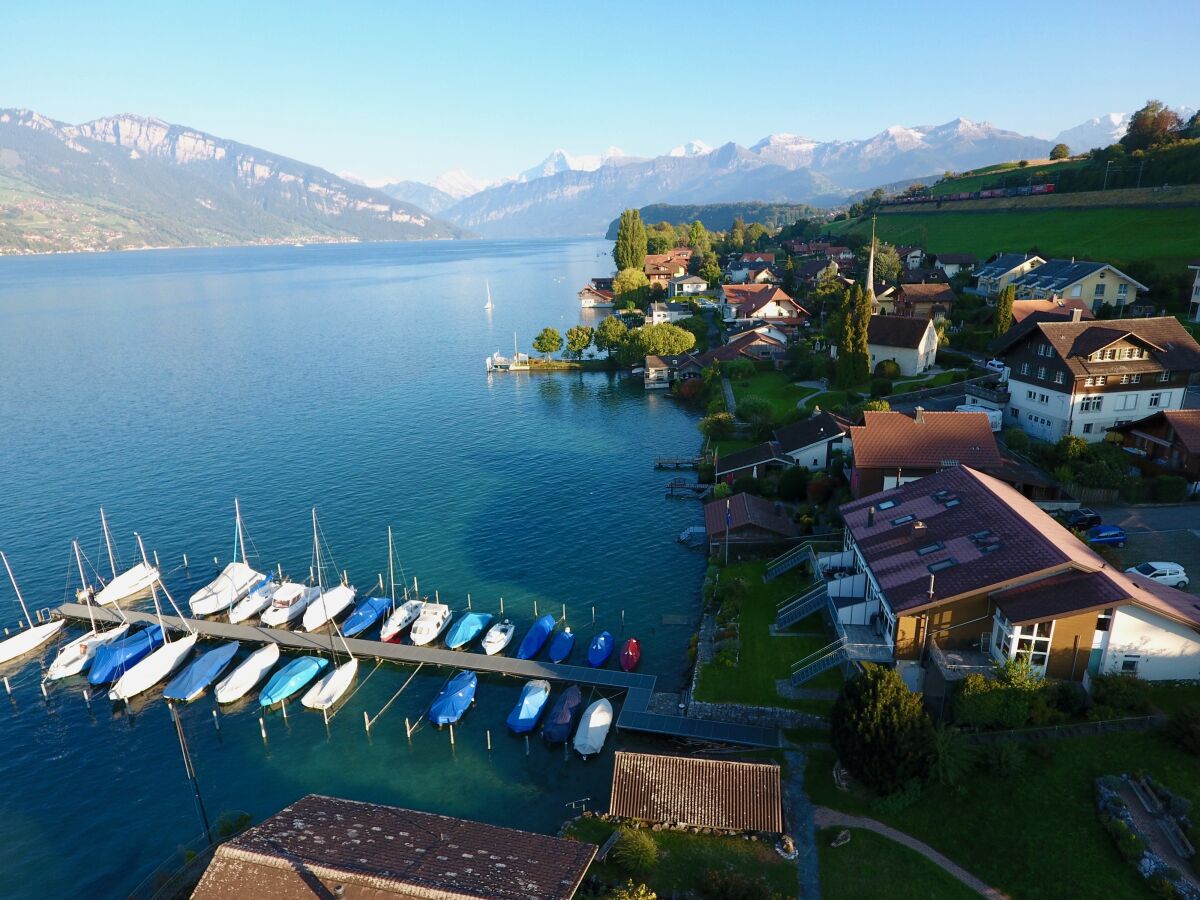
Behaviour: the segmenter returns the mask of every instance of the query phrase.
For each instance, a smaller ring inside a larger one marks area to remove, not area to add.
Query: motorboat
[[[531,659],[536,657],[543,647],[554,628],[555,622],[554,617],[548,614],[542,616],[534,622],[524,637],[518,649],[517,659]]]
[[[273,595],[270,606],[261,615],[260,620],[263,625],[269,627],[276,627],[293,622],[301,617],[307,607],[319,593],[319,587],[289,582],[280,586]]]
[[[425,604],[422,600],[416,599],[406,601],[395,609],[386,619],[381,630],[381,640],[394,643],[399,642],[403,631],[420,617]]]
[[[364,632],[378,621],[387,610],[391,602],[390,598],[384,597],[367,597],[357,605],[355,609],[341,626],[342,634],[347,637],[353,637]]]
[[[302,626],[305,631],[312,632],[333,621],[352,605],[357,595],[355,587],[344,584],[339,584],[334,587],[324,590],[308,604],[303,613]]]
[[[185,660],[192,650],[197,640],[197,635],[192,632],[185,636],[174,641],[166,642],[136,664],[125,671],[108,692],[109,698],[115,701],[127,700],[148,690],[171,675]]]
[[[561,663],[569,657],[575,643],[576,635],[569,627],[565,627],[562,631],[555,634],[550,643],[548,654],[551,661],[555,663]]]
[[[213,581],[193,594],[189,601],[189,606],[194,616],[207,616],[230,609],[236,603],[247,596],[250,591],[262,582],[265,576],[243,562],[234,561],[229,563]]]
[[[639,641],[635,638],[630,638],[625,643],[622,648],[619,659],[621,669],[626,672],[631,672],[635,670],[640,662],[641,652]]]
[[[312,686],[304,695],[301,702],[305,707],[322,711],[330,709],[346,691],[356,675],[359,661],[351,655],[348,661],[331,670]]]
[[[435,726],[452,725],[458,722],[474,700],[478,679],[474,671],[461,671],[446,682],[429,708],[429,719]]]
[[[132,633],[123,638],[106,643],[97,649],[88,672],[88,682],[93,685],[106,684],[117,680],[129,669],[147,656],[164,642],[164,631],[161,625],[154,624],[146,628]]]
[[[288,662],[273,675],[259,694],[259,703],[261,707],[268,708],[287,699],[306,686],[329,665],[329,661],[323,657],[313,656],[302,656]]]
[[[229,621],[234,624],[239,623],[255,616],[259,615],[271,605],[274,595],[281,585],[274,578],[267,576],[249,591],[247,595],[230,609],[229,616]]]
[[[548,715],[542,731],[543,739],[549,744],[560,744],[569,740],[584,706],[582,691],[578,685],[571,685],[561,694],[553,705]]]
[[[448,632],[446,639],[446,646],[450,649],[458,649],[467,645],[477,637],[491,622],[493,618],[492,614],[477,612],[468,612],[455,622]]]
[[[225,704],[239,700],[262,681],[279,660],[281,652],[278,644],[272,642],[260,647],[252,653],[215,687],[214,696],[218,703]]]
[[[587,655],[587,661],[591,667],[603,667],[615,650],[615,640],[611,633],[605,630],[596,635],[589,644]]]
[[[227,668],[240,648],[240,641],[230,641],[202,654],[168,684],[163,693],[164,699],[185,702],[190,702],[200,696]]]
[[[421,614],[413,625],[410,634],[410,640],[414,646],[423,646],[432,642],[443,633],[450,624],[451,610],[446,604],[424,602]]]
[[[613,709],[610,701],[605,698],[600,698],[588,706],[581,719],[574,738],[574,749],[585,759],[600,752],[611,726],[613,718]]]
[[[512,641],[515,631],[515,626],[506,618],[501,622],[495,624],[490,627],[484,637],[482,644],[485,654],[494,655],[504,650]]]
[[[98,631],[92,612],[91,598],[83,565],[81,550],[77,541],[72,541],[73,549],[81,580],[84,586],[79,593],[79,599],[87,605],[91,622],[90,630],[60,647],[54,660],[48,668],[45,676],[46,680],[57,680],[81,673],[91,662],[97,649],[104,644],[121,639],[128,633],[129,623],[123,623],[114,628],[103,631]]]
[[[551,688],[549,682],[539,679],[527,681],[522,689],[517,704],[506,719],[509,729],[516,734],[525,734],[533,731],[549,699]]]

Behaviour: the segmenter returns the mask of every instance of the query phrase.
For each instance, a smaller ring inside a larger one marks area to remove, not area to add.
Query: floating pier
[[[517,659],[505,656],[392,643],[350,637],[344,640],[356,657],[420,666],[424,664],[530,679],[542,679],[626,691],[616,723],[619,729],[685,738],[762,747],[780,747],[779,729],[712,721],[648,712],[656,681],[656,676],[610,669]],[[336,653],[335,636],[330,632],[310,633],[209,620],[162,615],[164,627],[181,632],[189,628],[202,637],[262,644],[275,643],[289,651]],[[81,622],[121,623],[121,615],[112,609],[81,604],[65,603],[55,611],[66,619]],[[155,613],[126,610],[124,616],[131,624],[150,625],[159,622]],[[336,638],[339,648],[343,639]]]

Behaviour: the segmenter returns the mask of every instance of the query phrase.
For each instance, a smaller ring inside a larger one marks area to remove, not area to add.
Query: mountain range
[[[731,142],[715,148],[693,139],[653,158],[629,156],[615,147],[594,155],[555,150],[537,165],[495,182],[487,183],[458,168],[428,183],[406,179],[374,187],[283,156],[158,119],[123,114],[72,126],[26,110],[0,109],[0,252],[321,240],[395,240],[460,237],[475,232],[491,237],[601,235],[620,209],[658,203],[701,204],[753,201],[834,206],[867,189],[1019,158],[1042,159],[1059,140],[1077,151],[1110,143],[1124,133],[1129,116],[1115,113],[1084,122],[1048,141],[961,118],[936,126],[892,126],[867,139],[820,141],[789,133],[774,133],[747,147]]]

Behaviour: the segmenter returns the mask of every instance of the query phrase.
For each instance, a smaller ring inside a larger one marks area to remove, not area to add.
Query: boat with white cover
[[[338,701],[352,683],[358,669],[358,661],[352,654],[348,661],[336,667],[312,686],[303,696],[301,702],[307,708],[319,710],[328,710]]]
[[[311,586],[289,582],[280,586],[273,596],[270,606],[262,613],[260,620],[263,625],[269,627],[277,627],[295,621],[303,615],[305,608],[320,594],[320,590],[316,585]]]
[[[101,606],[146,593],[159,579],[160,575],[159,570],[145,559],[123,572],[119,573],[116,561],[111,535],[103,508],[100,509],[102,529],[111,569],[113,576],[95,596],[95,602]]]
[[[88,607],[90,623],[90,630],[59,648],[58,654],[48,668],[45,676],[46,680],[57,680],[81,673],[91,662],[98,647],[104,644],[124,637],[128,632],[130,626],[127,622],[108,630],[98,631],[92,613],[92,599],[83,568],[82,555],[77,539],[72,541],[73,548],[81,580],[85,586],[80,591],[80,598]]]
[[[66,624],[65,619],[55,619],[44,624],[33,625],[27,608],[6,556],[0,550],[0,558],[3,562],[23,613],[25,623],[28,627],[14,635],[0,641],[0,662],[5,662],[23,655],[40,647],[58,633]]]
[[[218,683],[214,691],[215,700],[221,704],[232,703],[242,698],[259,684],[277,663],[281,654],[279,644],[269,643],[256,650],[240,664],[224,679]]]
[[[193,594],[189,601],[190,610],[194,616],[206,616],[229,609],[248,594],[250,590],[260,583],[265,576],[247,565],[244,536],[239,500],[235,496],[235,546],[239,548],[241,559],[231,561],[213,581]]]
[[[588,706],[581,719],[574,738],[574,748],[584,759],[601,751],[613,720],[613,709],[611,704],[606,698],[601,698]]]
[[[406,600],[390,614],[383,625],[381,633],[381,639],[386,642],[395,642],[399,641],[402,631],[419,618],[424,608],[425,604],[421,599]]]
[[[248,594],[231,608],[229,614],[229,621],[234,624],[239,623],[260,614],[270,606],[276,592],[280,587],[280,583],[268,575],[259,584],[252,588]]]
[[[302,625],[305,631],[314,631],[334,620],[353,604],[357,596],[357,591],[352,585],[339,584],[323,591],[309,603],[303,614]]]
[[[429,644],[441,635],[449,625],[452,613],[449,606],[438,602],[430,603],[425,601],[421,614],[412,627],[409,638],[414,646],[423,646]]]

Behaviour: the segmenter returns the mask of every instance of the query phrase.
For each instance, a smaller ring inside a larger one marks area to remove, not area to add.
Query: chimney
[[[914,411],[914,421],[918,424],[924,424],[924,408],[918,405]]]
[[[935,575],[931,573],[929,580],[929,585],[927,593],[928,598],[931,603],[933,601],[934,595]]]
[[[920,543],[924,541],[927,533],[927,526],[923,521],[918,520],[912,523],[911,530],[911,536],[914,543]]]
[[[867,517],[867,526],[870,527],[874,525],[876,512],[876,507],[872,505],[868,508]]]
[[[1082,319],[1082,309],[1076,307],[1071,310],[1071,316],[1070,321],[1074,323],[1079,323]]]

